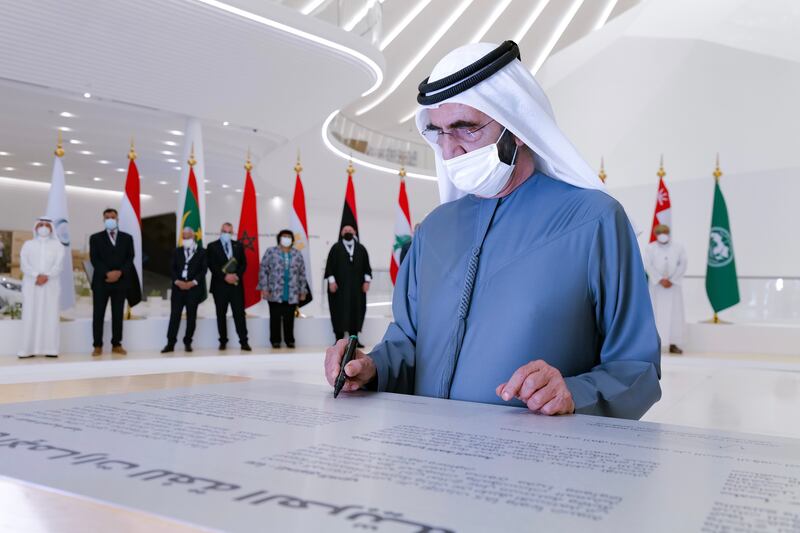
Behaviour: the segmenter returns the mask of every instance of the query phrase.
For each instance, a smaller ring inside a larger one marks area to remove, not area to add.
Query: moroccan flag
[[[352,226],[355,230],[357,236],[359,234],[357,220],[356,201],[352,175],[352,166],[348,168],[348,179],[340,229],[347,225]]]
[[[60,277],[60,286],[59,307],[62,311],[75,306],[75,295],[72,256],[66,193],[65,174],[61,158],[63,151],[59,145],[54,161],[46,211],[46,216],[53,220],[53,228],[58,239],[65,248],[63,267]]]
[[[294,235],[294,247],[301,252],[305,266],[306,276],[308,283],[308,293],[310,297],[311,293],[310,288],[313,287],[310,257],[310,251],[304,190],[300,175],[301,174],[297,173],[293,201],[293,208],[290,221],[290,229]]]
[[[190,166],[183,211],[180,227],[181,230],[186,227],[192,228],[195,232],[198,246],[202,246],[202,229],[200,213],[198,189],[193,167]],[[183,240],[179,232],[178,237],[178,245]]]
[[[409,206],[406,190],[405,180],[401,177],[398,201],[395,217],[395,223],[394,238],[390,266],[390,273],[393,285],[395,284],[400,265],[402,248],[407,243],[411,241],[412,235],[412,231]]]
[[[256,189],[249,169],[246,165],[247,175],[244,180],[244,193],[242,197],[242,211],[239,217],[239,233],[236,239],[241,243],[244,250],[244,256],[247,261],[247,269],[245,269],[242,284],[244,288],[244,306],[249,307],[261,301],[261,294],[257,288],[258,284],[258,272],[261,259],[261,254],[258,249],[258,210],[256,206]]]
[[[119,212],[119,230],[132,235],[134,247],[134,264],[136,277],[128,291],[126,297],[130,306],[133,307],[141,301],[143,284],[142,257],[142,242],[140,196],[140,180],[138,170],[134,160],[135,156],[132,147],[129,156],[129,166],[122,201]]]
[[[668,190],[665,185],[663,177],[665,174],[662,167],[659,172],[660,179],[657,194],[655,209],[649,242],[656,242],[655,227],[661,224],[666,225],[671,227],[671,204]]]
[[[715,185],[706,276],[706,291],[711,305],[715,313],[737,304],[740,300],[731,231],[726,203],[719,185],[718,176]]]

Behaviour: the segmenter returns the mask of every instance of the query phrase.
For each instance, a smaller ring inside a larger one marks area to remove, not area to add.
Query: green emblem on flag
[[[723,267],[729,264],[733,261],[734,257],[732,246],[732,241],[730,233],[727,229],[720,227],[711,227],[709,247],[708,264],[710,267],[717,268]]]

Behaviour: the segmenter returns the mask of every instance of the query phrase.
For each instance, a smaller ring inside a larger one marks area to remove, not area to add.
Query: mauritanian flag
[[[293,207],[290,222],[290,229],[294,235],[294,247],[301,252],[304,262],[309,291],[308,294],[312,294],[310,290],[313,285],[310,258],[310,249],[304,189],[300,175],[300,168],[298,160],[298,165],[294,168],[297,172],[293,200]]]
[[[352,176],[355,170],[350,162],[347,169],[348,175],[348,179],[340,229],[347,225],[352,226],[355,230],[357,237],[359,233],[357,219],[356,200]]]
[[[726,203],[719,184],[719,179],[722,174],[718,165],[714,173],[715,183],[706,278],[706,291],[711,305],[715,314],[738,303],[740,299],[731,230]]]
[[[192,228],[195,232],[198,246],[202,246],[202,225],[200,213],[200,206],[197,180],[195,176],[193,165],[190,164],[183,209],[180,219],[180,228]],[[178,237],[178,243],[180,244],[182,237],[179,232]]]
[[[142,242],[140,196],[140,178],[135,161],[136,156],[132,145],[129,154],[129,165],[122,202],[119,211],[119,230],[132,235],[134,248],[134,262],[136,281],[131,286],[126,296],[129,304],[132,308],[142,300],[143,281],[142,258]]]
[[[256,192],[251,174],[251,165],[249,161],[245,166],[246,174],[237,239],[243,246],[247,265],[242,281],[246,308],[261,302],[260,292],[257,288],[260,260]]]
[[[664,181],[665,172],[663,168],[663,158],[657,175],[660,179],[657,193],[655,209],[649,242],[656,242],[655,227],[663,224],[672,227],[671,214],[671,203],[669,193]]]
[[[394,240],[392,250],[390,266],[390,273],[393,285],[395,284],[400,265],[402,248],[407,243],[411,241],[412,235],[412,230],[409,207],[403,170],[401,170],[401,175],[399,195],[395,218]]]
[[[61,158],[63,151],[59,142],[54,162],[46,212],[46,216],[52,220],[56,236],[65,248],[63,267],[60,277],[60,310],[65,310],[75,306],[75,296],[72,257],[66,194],[65,174]]]

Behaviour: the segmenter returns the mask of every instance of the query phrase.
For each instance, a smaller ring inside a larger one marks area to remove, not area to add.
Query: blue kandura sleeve
[[[564,378],[574,400],[576,413],[633,419],[638,419],[661,397],[660,380],[660,345],[641,257],[634,232],[622,207],[617,203],[615,209],[600,220],[595,233],[589,259],[589,285],[595,309],[595,318],[601,338],[600,363],[585,374]]]

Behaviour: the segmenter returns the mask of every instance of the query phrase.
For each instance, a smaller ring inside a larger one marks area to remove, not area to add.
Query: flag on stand
[[[186,191],[183,203],[183,209],[180,218],[180,229],[188,227],[195,231],[195,237],[199,246],[202,246],[202,223],[200,213],[200,205],[197,180],[194,171],[194,166],[197,162],[194,158],[194,151],[193,148],[191,154],[187,162],[189,166],[188,179],[185,189]],[[179,231],[177,238],[179,245],[182,239]]]
[[[394,239],[390,265],[390,272],[392,283],[395,284],[401,261],[401,255],[403,247],[412,240],[412,230],[409,206],[406,190],[405,177],[406,174],[405,169],[401,168],[400,173],[400,187],[397,207],[395,217]]]
[[[242,280],[244,292],[245,308],[255,305],[261,301],[260,291],[257,289],[259,273],[260,258],[258,232],[258,225],[256,192],[251,175],[251,171],[253,167],[248,153],[248,158],[244,167],[246,171],[245,185],[243,191],[242,204],[238,230],[237,240],[243,245],[247,266]]]
[[[302,171],[299,156],[294,169],[296,173],[296,179],[293,200],[293,207],[290,222],[290,229],[293,233],[294,237],[294,247],[301,252],[303,258],[308,286],[307,291],[308,297],[306,303],[311,301],[313,283],[310,259],[310,250],[304,190],[300,175]],[[355,212],[355,202],[353,193],[353,212]],[[352,181],[348,186],[352,189]]]
[[[340,227],[340,229],[347,225],[352,226],[355,230],[357,237],[359,233],[357,221],[356,200],[352,176],[355,171],[351,161],[347,167],[348,179],[346,193],[342,216]]]
[[[663,167],[663,157],[662,157],[659,170],[657,174],[660,179],[657,194],[655,209],[651,230],[650,243],[656,241],[655,228],[659,225],[666,225],[672,228],[671,217],[671,204],[668,190],[664,182],[664,177],[666,174]]]
[[[731,231],[726,203],[719,184],[719,179],[722,174],[719,168],[719,160],[714,172],[715,184],[706,275],[706,291],[711,305],[714,311],[714,321],[717,322],[717,313],[738,303],[740,299]]]
[[[63,267],[60,277],[60,291],[59,306],[62,311],[75,306],[75,295],[71,245],[69,231],[69,217],[67,208],[65,174],[61,158],[64,154],[60,132],[56,149],[46,212],[46,216],[53,220],[53,226],[56,236],[65,248]]]
[[[183,139],[183,161],[193,161],[194,165],[183,165],[180,169],[180,181],[177,189],[178,193],[176,199],[176,236],[179,245],[181,240],[181,232],[184,226],[182,215],[185,207],[188,194],[190,171],[194,174],[194,182],[196,186],[194,193],[195,200],[199,210],[194,210],[198,218],[197,226],[202,229],[205,218],[205,199],[206,201],[204,154],[202,132],[202,126],[199,120],[195,118],[188,118],[186,124]],[[202,234],[198,237],[202,239]]]
[[[126,297],[129,305],[133,307],[141,301],[143,288],[142,253],[142,242],[140,196],[140,181],[138,169],[135,163],[136,155],[132,140],[130,150],[128,155],[129,165],[122,201],[119,212],[119,230],[132,235],[134,248],[134,265],[136,278],[128,290]]]

